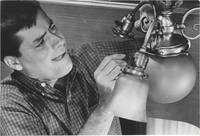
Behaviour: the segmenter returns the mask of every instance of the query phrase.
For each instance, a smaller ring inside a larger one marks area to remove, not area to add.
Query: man
[[[130,54],[134,49],[126,45],[113,46],[98,44],[96,46],[84,45],[75,53],[70,53],[64,37],[56,27],[52,21],[41,8],[38,2],[34,1],[1,1],[1,60],[14,71],[10,76],[1,82],[1,93],[0,97],[1,113],[0,117],[1,127],[1,133],[4,135],[18,135],[77,134],[108,134],[108,132],[114,117],[113,109],[108,107],[110,97],[112,94],[116,80],[126,65],[125,56]],[[134,120],[141,123],[145,132],[146,112],[136,109],[135,113],[138,117]],[[131,89],[142,91],[140,88],[141,84],[137,84]],[[133,103],[133,106],[140,107],[139,103]],[[104,53],[100,54],[104,49]],[[121,52],[126,54],[118,54]],[[139,95],[135,97],[140,97]]]

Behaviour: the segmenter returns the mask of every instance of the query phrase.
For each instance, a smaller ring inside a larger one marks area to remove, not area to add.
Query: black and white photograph
[[[0,25],[1,36],[0,40],[1,58],[0,121],[0,136],[43,135],[200,135],[200,108],[199,75],[200,17],[200,0],[194,0],[1,0],[1,20]]]

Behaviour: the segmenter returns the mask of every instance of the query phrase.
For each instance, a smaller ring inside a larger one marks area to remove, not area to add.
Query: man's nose
[[[60,48],[64,48],[65,44],[65,42],[64,38],[58,35],[54,34],[50,32],[48,34],[48,38],[50,38],[46,41],[49,43],[46,43],[52,47],[50,48],[56,49]]]

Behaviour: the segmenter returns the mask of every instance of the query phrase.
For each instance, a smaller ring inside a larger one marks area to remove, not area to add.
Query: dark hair
[[[38,9],[41,9],[39,2],[31,0],[26,1],[24,0],[7,1],[5,0],[6,1],[1,1],[1,45],[1,58],[2,62],[5,56],[11,56],[20,57],[21,55],[19,51],[19,48],[21,43],[21,39],[15,35],[18,31],[25,28],[29,28],[34,25],[36,24],[36,17]]]

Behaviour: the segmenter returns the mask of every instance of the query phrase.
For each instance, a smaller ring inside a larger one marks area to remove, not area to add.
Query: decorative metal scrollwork
[[[199,15],[200,13],[200,7],[196,7],[198,8],[193,8],[187,11],[184,15],[181,22],[180,26],[181,32],[184,37],[188,39],[193,40],[200,38],[200,34],[196,35],[198,36],[192,37],[185,34],[184,29],[186,28],[185,23],[185,21],[187,18],[192,12],[199,11]],[[199,31],[200,33],[200,24],[194,24],[192,28],[193,28],[194,31]]]

